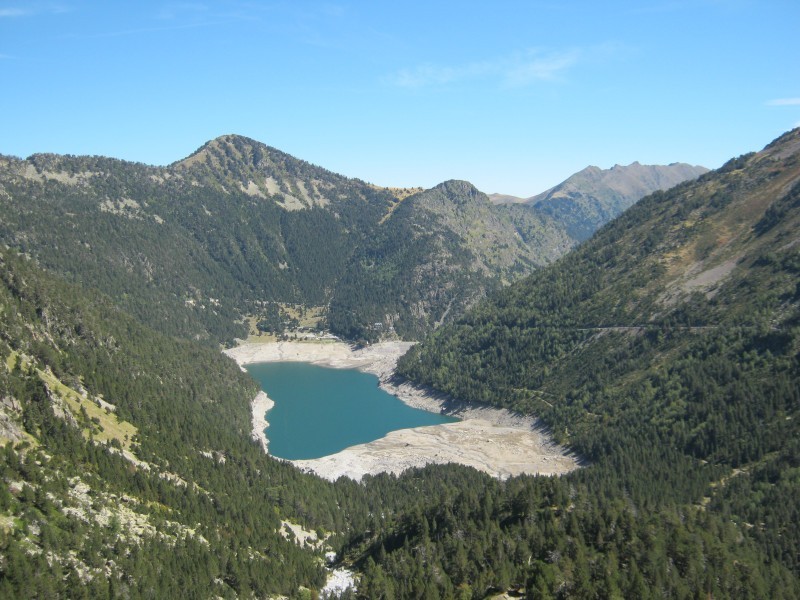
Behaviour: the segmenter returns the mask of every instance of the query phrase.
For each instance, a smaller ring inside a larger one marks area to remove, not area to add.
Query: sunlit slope
[[[604,469],[613,466],[642,482],[658,476],[661,481],[674,479],[673,491],[688,501],[704,494],[716,506],[736,507],[743,519],[773,523],[751,533],[769,540],[772,554],[795,569],[799,566],[790,546],[800,539],[789,495],[794,494],[800,448],[800,327],[800,130],[793,130],[757,153],[735,159],[695,181],[645,198],[566,258],[497,294],[408,354],[399,369],[406,376],[466,399],[488,402],[543,416],[559,440],[568,444]],[[710,486],[724,472],[749,473],[734,486]],[[769,474],[772,482],[758,493],[764,502],[753,504],[752,490]]]
[[[666,165],[645,165],[635,162],[627,166],[617,165],[609,169],[600,169],[594,166],[587,167],[556,186],[524,201],[527,206],[536,213],[549,216],[564,226],[569,235],[579,241],[587,239],[601,226],[627,209],[645,196],[657,191],[665,191],[685,181],[692,180],[707,172],[707,168],[680,163]]]
[[[332,504],[323,487],[284,464],[271,460],[250,438],[250,402],[258,388],[234,363],[215,350],[153,332],[113,307],[107,298],[88,294],[39,269],[32,261],[6,251],[0,252],[0,442],[4,446],[0,452],[0,597],[67,597],[108,595],[109,586],[137,596],[277,595],[295,593],[300,585],[317,588],[325,581],[318,559],[281,537],[281,517],[298,520],[298,508],[307,524],[333,526],[329,519],[307,505],[304,497],[316,498],[313,503]],[[278,481],[303,491],[296,492],[274,487]]]

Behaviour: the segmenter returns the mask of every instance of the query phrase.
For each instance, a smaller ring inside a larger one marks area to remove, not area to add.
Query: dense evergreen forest
[[[457,396],[541,415],[559,441],[581,453],[592,466],[564,480],[591,481],[584,494],[595,496],[604,488],[608,497],[661,516],[670,512],[737,525],[743,538],[756,542],[765,563],[790,570],[795,578],[800,575],[798,513],[800,451],[800,282],[797,235],[800,212],[800,131],[794,130],[758,153],[741,157],[695,182],[649,196],[603,229],[588,242],[553,266],[499,293],[453,325],[445,327],[404,357],[399,369],[402,374]],[[575,504],[597,500],[577,494]],[[797,594],[797,581],[784,589]],[[758,597],[773,597],[778,591],[763,592]]]
[[[352,265],[339,283],[329,309],[329,324],[333,330],[342,333],[349,339],[378,340],[385,327],[394,327],[403,338],[419,339],[449,316],[461,314],[488,291],[519,277],[548,262],[571,244],[556,224],[540,221],[531,210],[517,209],[523,218],[514,219],[510,208],[493,206],[487,197],[467,182],[450,181],[404,199],[376,230],[371,243],[358,249]],[[555,248],[550,256],[544,256],[543,248]],[[368,326],[381,323],[380,331]],[[509,233],[524,231],[526,237]]]
[[[585,467],[560,478],[524,476],[502,481],[454,464],[330,484],[267,456],[250,437],[250,404],[256,385],[209,342],[226,339],[241,307],[273,285],[324,296],[320,278],[286,274],[300,263],[306,226],[348,246],[354,221],[328,211],[324,172],[291,187],[283,174],[293,168],[315,170],[274,153],[266,178],[244,168],[235,143],[203,150],[169,171],[103,159],[32,158],[39,180],[13,160],[4,162],[2,202],[13,209],[0,222],[7,247],[0,254],[0,597],[314,597],[324,584],[323,551],[327,546],[360,575],[359,585],[342,596],[366,598],[484,598],[503,593],[532,598],[800,598],[798,502],[800,495],[800,327],[800,257],[797,242],[800,194],[800,129],[755,154],[741,157],[691,183],[646,198],[565,258],[490,296],[414,349],[400,364],[401,375],[456,396],[540,415],[557,439],[585,457]],[[370,195],[353,182],[352,202],[378,203],[395,212],[444,199],[438,193],[423,198]],[[79,184],[88,177],[109,182],[103,210],[93,212],[98,238],[90,237],[79,215],[83,201],[97,207],[96,183]],[[136,188],[186,176],[193,169],[196,190],[171,196]],[[284,539],[283,520],[298,523],[327,539],[321,548]],[[258,201],[258,193],[283,196],[280,205],[307,202],[304,212]],[[306,258],[329,273],[343,267],[339,257]],[[259,264],[277,248],[286,252],[274,273]],[[238,204],[268,213],[256,229]],[[116,236],[138,234],[139,260]],[[442,246],[422,234],[418,243],[438,253]],[[54,216],[42,228],[43,206],[50,204]],[[74,182],[59,169],[75,160]],[[460,278],[467,263],[447,263]],[[72,262],[81,246],[86,266]],[[218,165],[227,165],[229,178],[219,179]],[[217,226],[203,219],[224,212]]]
[[[277,507],[287,505],[281,514],[298,518],[304,515],[303,503],[325,495],[314,490],[316,482],[267,457],[249,440],[249,398],[257,391],[252,381],[219,352],[149,331],[111,306],[109,300],[88,299],[82,291],[45,275],[26,260],[4,252],[0,258],[3,368],[0,372],[0,394],[6,406],[4,429],[2,508],[6,515],[2,535],[1,597],[41,597],[56,594],[66,597],[151,597],[294,593],[299,585],[318,586],[325,580],[316,558],[279,537]],[[286,492],[299,484],[304,491]]]
[[[31,261],[4,251],[1,262],[4,433],[2,511],[0,590],[7,597],[79,597],[262,596],[279,593],[300,597],[324,582],[319,551],[303,550],[277,535],[283,518],[332,535],[328,543],[363,573],[359,597],[484,597],[493,590],[526,589],[531,596],[656,595],[665,592],[684,598],[701,589],[723,597],[793,597],[796,580],[787,568],[764,560],[756,541],[742,537],[741,527],[711,510],[680,504],[684,488],[705,489],[704,473],[663,467],[659,475],[637,483],[642,462],[660,457],[637,449],[628,466],[590,467],[563,479],[520,477],[504,483],[461,466],[433,467],[394,476],[372,477],[362,485],[344,479],[331,485],[266,456],[249,438],[249,399],[256,389],[235,365],[214,351],[153,332],[116,310],[108,299],[93,297],[40,271]],[[717,469],[715,476],[723,478],[729,470]]]
[[[97,157],[36,155],[25,161],[6,159],[0,162],[0,202],[5,216],[0,225],[0,239],[8,245],[37,258],[42,265],[69,280],[112,296],[120,307],[151,327],[186,338],[229,343],[247,333],[241,321],[244,314],[258,314],[258,306],[265,301],[300,302],[310,305],[325,304],[351,253],[395,199],[388,192],[333,174],[265,147],[248,144],[241,138],[231,137],[230,143],[211,143],[198,152],[207,162],[198,162],[198,155],[165,169]],[[286,210],[281,203],[290,193],[289,183],[316,180],[333,200],[318,199],[303,210]],[[260,161],[263,178],[283,177],[268,198],[260,189],[249,193],[233,180],[250,161]]]
[[[265,305],[277,302],[322,307],[328,315],[326,327],[348,339],[373,340],[392,331],[405,338],[418,339],[441,323],[454,319],[491,289],[520,277],[562,255],[578,241],[565,232],[566,225],[533,207],[492,206],[487,197],[465,182],[449,182],[420,193],[381,188],[327,171],[248,138],[230,135],[210,141],[186,159],[162,168],[107,158],[36,154],[25,160],[0,156],[0,242],[36,258],[42,266],[70,281],[112,296],[119,307],[147,325],[170,334],[215,345],[246,336],[245,317],[261,317]],[[576,206],[568,215],[593,231],[615,213],[611,207],[599,221],[595,211]]]

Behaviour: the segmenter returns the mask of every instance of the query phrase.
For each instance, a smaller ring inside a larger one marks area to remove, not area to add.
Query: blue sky
[[[208,140],[228,132],[245,135],[334,171],[385,186],[432,186],[446,179],[467,179],[484,191],[530,196],[552,186],[591,163],[606,169],[615,164],[688,162],[715,168],[732,156],[757,149],[800,123],[800,3],[796,0],[672,0],[628,2],[513,1],[339,2],[99,2],[30,0],[0,3],[0,153],[25,157],[35,152],[107,155],[161,166],[185,157]]]

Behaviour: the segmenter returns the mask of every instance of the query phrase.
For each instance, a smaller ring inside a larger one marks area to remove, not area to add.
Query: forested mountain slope
[[[328,541],[360,575],[358,598],[483,598],[496,592],[525,589],[530,597],[614,597],[695,597],[698,589],[716,597],[797,597],[797,580],[779,564],[768,564],[735,524],[711,511],[677,509],[669,501],[675,493],[669,477],[655,486],[631,485],[625,497],[618,494],[619,481],[592,467],[562,479],[523,477],[501,482],[467,467],[441,466],[367,479],[362,486],[344,479],[332,485],[268,457],[249,438],[249,399],[255,391],[253,384],[229,359],[196,343],[177,341],[142,327],[97,295],[90,296],[38,269],[31,261],[5,251],[0,253],[0,470],[0,596],[17,598],[52,597],[308,597],[324,583],[320,550],[284,541],[279,533],[283,517],[330,537]]]
[[[294,594],[300,585],[318,587],[325,581],[318,559],[279,536],[280,515],[333,526],[329,508],[318,507],[334,503],[326,489],[287,466],[267,458],[250,439],[249,401],[257,386],[229,360],[212,349],[157,334],[115,309],[107,299],[94,297],[39,270],[31,261],[3,250],[0,255],[0,438],[3,447],[0,471],[0,597],[229,597],[235,594]]]
[[[184,337],[218,340],[244,334],[243,326],[236,324],[242,314],[256,312],[255,302],[272,301],[324,304],[347,264],[350,255],[395,200],[391,194],[364,183],[324,171],[246,138],[227,136],[208,143],[189,159],[164,169],[105,158],[39,155],[23,160],[6,157],[0,160],[0,202],[4,215],[0,228],[1,241],[37,258],[45,266],[82,285],[99,289],[119,300],[119,305],[147,324]],[[291,194],[317,193],[323,189],[328,196],[308,203],[308,210],[286,210],[307,206]]]
[[[278,532],[283,518],[333,536],[326,542],[360,573],[358,598],[482,598],[510,590],[531,597],[797,598],[796,286],[793,246],[798,132],[702,181],[716,201],[692,194],[684,228],[666,227],[689,238],[713,231],[719,243],[676,256],[671,264],[701,262],[697,275],[727,264],[747,194],[765,192],[755,213],[765,252],[762,260],[737,262],[760,276],[702,302],[691,291],[713,292],[691,269],[650,270],[625,284],[625,265],[647,264],[640,235],[660,243],[656,216],[676,210],[669,200],[701,188],[687,187],[645,202],[645,211],[618,230],[610,226],[598,238],[628,241],[595,247],[596,259],[581,252],[532,280],[496,296],[459,325],[443,328],[433,341],[441,362],[427,373],[428,346],[410,358],[405,370],[465,396],[502,402],[545,415],[558,435],[588,456],[587,467],[562,478],[522,477],[500,481],[458,465],[366,479],[362,486],[344,479],[332,485],[265,456],[250,438],[250,403],[255,385],[230,360],[194,341],[176,339],[169,327],[159,334],[124,313],[96,287],[103,281],[83,282],[85,289],[41,269],[35,260],[0,249],[0,597],[311,597],[324,581],[319,551],[286,543]],[[31,183],[30,211],[3,179],[3,200],[26,227],[18,230],[1,223],[31,254],[42,252],[56,263],[58,250],[70,247],[38,226],[37,204],[59,206],[62,184],[82,190],[71,197],[77,208],[98,199],[84,178],[108,181],[109,188],[164,174],[149,167],[98,163]],[[605,322],[573,344],[560,318],[579,320],[570,306],[598,302],[612,319],[630,314],[634,330],[611,330]],[[151,218],[132,204],[90,213],[116,232]],[[715,326],[690,320],[736,311],[712,310],[713,299],[742,297],[740,314]],[[639,301],[601,303],[603,286],[645,286]],[[641,327],[648,293],[664,308],[655,330]],[[51,227],[66,225],[76,241],[86,225],[61,207]],[[36,179],[21,160],[6,166],[14,186]],[[193,188],[226,186],[217,208],[232,197],[232,175]],[[517,306],[520,321],[511,337],[499,326]],[[658,276],[684,283],[665,292],[654,286]],[[734,433],[754,430],[754,420],[766,434],[752,440]],[[751,310],[748,298],[765,295],[762,312]],[[152,194],[165,214],[173,199]],[[575,370],[536,358],[560,357]],[[727,229],[717,229],[717,214],[728,214]],[[476,372],[479,360],[500,375]],[[525,368],[542,380],[540,387],[526,379]],[[536,286],[554,280],[561,283],[542,292]]]
[[[560,256],[577,242],[555,217],[520,207],[494,207],[470,185],[447,183],[409,197],[410,190],[390,190],[338,175],[243,136],[227,135],[208,142],[189,157],[163,169],[109,158],[36,154],[24,160],[0,156],[0,242],[36,258],[42,266],[73,282],[111,295],[119,306],[146,324],[175,335],[214,343],[244,336],[243,315],[259,316],[270,302],[331,307],[330,328],[346,337],[373,339],[394,327],[402,336],[418,338],[442,322],[454,318],[486,292]]]
[[[740,524],[742,533],[758,541],[765,556],[799,574],[800,516],[796,499],[800,494],[800,160],[800,130],[792,130],[758,153],[742,156],[692,182],[648,196],[557,263],[494,295],[453,325],[442,328],[405,357],[399,369],[407,377],[462,398],[487,402],[542,416],[559,440],[568,444],[594,464],[584,474],[613,482],[620,499],[642,488],[660,489],[673,506],[688,512],[692,504]]]
[[[516,279],[553,260],[574,244],[558,224],[527,211],[493,206],[486,195],[465,181],[449,181],[404,199],[376,228],[372,242],[359,248],[347,273],[338,286],[330,308],[330,325],[351,339],[377,337],[385,328],[392,327],[404,337],[418,338],[448,319],[460,314],[489,290]],[[379,324],[379,330],[362,327],[365,320],[368,325]]]

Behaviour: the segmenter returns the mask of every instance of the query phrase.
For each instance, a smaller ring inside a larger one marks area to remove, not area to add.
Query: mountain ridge
[[[628,165],[615,164],[605,170],[595,165],[589,165],[571,175],[560,183],[544,191],[528,197],[523,197],[500,193],[487,194],[494,204],[535,204],[543,198],[566,187],[575,186],[577,182],[585,181],[591,178],[601,181],[605,179],[611,187],[621,186],[620,176],[631,179],[636,179],[636,175],[655,180],[648,184],[645,180],[640,186],[641,190],[632,190],[643,195],[657,190],[672,187],[681,181],[694,178],[710,170],[706,167],[679,162],[675,162],[664,165],[643,164],[638,161],[634,161]],[[628,191],[629,196],[636,196]]]
[[[335,196],[328,196],[334,184],[351,183],[361,185],[368,185],[364,181],[338,174],[293,156],[253,139],[237,134],[226,134],[210,140],[187,157],[171,164],[168,168],[199,180],[213,183],[224,189],[226,183],[238,186],[238,190],[252,196],[263,198],[278,196],[283,198],[282,207],[288,210],[296,210],[335,203],[339,198]]]
[[[382,330],[391,329],[403,336],[418,338],[477,302],[488,292],[552,260],[553,248],[560,250],[570,247],[571,243],[555,224],[541,220],[533,213],[494,206],[486,195],[469,182],[451,180],[404,198],[380,224],[370,245],[357,250],[351,268],[343,278],[331,303],[329,319],[334,329],[352,339],[375,339]],[[351,320],[350,316],[361,311],[368,315],[368,328]]]
[[[617,165],[604,170],[594,166],[590,166],[573,175],[558,185],[528,199],[525,204],[562,222],[570,235],[580,241],[587,239],[599,226],[620,214],[644,196],[659,190],[665,190],[685,181],[694,179],[708,171],[705,167],[692,166],[685,163],[673,163],[669,165],[643,165],[636,161],[626,166]]]
[[[534,207],[495,206],[469,182],[446,181],[428,190],[382,188],[329,171],[242,135],[227,134],[206,142],[189,156],[162,168],[105,157],[37,154],[25,159],[6,157],[0,160],[0,202],[7,219],[0,227],[0,241],[37,257],[44,266],[74,281],[114,290],[122,308],[155,327],[165,327],[181,336],[228,343],[247,334],[241,322],[247,315],[259,320],[267,302],[322,307],[332,332],[353,339],[374,340],[390,331],[416,340],[477,301],[487,292],[550,262],[579,242],[560,219]],[[584,227],[595,228],[609,215],[603,214]],[[414,248],[401,247],[409,239]]]

